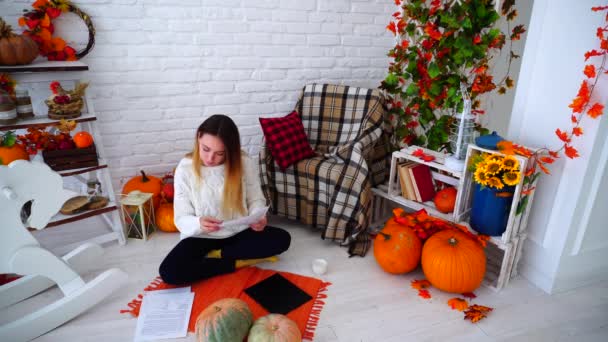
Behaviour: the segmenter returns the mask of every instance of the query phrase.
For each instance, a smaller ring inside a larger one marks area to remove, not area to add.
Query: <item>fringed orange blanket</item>
[[[277,273],[281,275],[310,295],[313,299],[288,313],[287,317],[296,322],[302,334],[303,339],[313,340],[321,311],[325,304],[323,300],[328,296],[324,293],[331,284],[318,279],[286,272],[280,272],[252,267],[245,267],[233,273],[215,277],[195,283],[190,286],[195,294],[188,330],[194,333],[197,316],[209,305],[219,299],[228,298],[239,298],[247,303],[253,314],[254,320],[269,313],[245,293],[245,289]],[[129,313],[138,317],[143,294],[139,294],[137,298],[128,303],[129,309],[119,311],[123,313]],[[158,277],[143,291],[150,291],[173,288],[177,287],[165,283]]]

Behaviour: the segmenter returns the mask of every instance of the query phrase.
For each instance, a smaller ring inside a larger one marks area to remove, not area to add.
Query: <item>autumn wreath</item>
[[[23,33],[29,36],[38,44],[41,55],[46,57],[50,61],[73,61],[82,58],[92,49],[94,42],[95,29],[89,15],[67,0],[37,0],[32,4],[33,10],[24,10],[24,15],[20,17],[18,22],[20,26],[27,26]],[[52,21],[65,12],[71,12],[79,16],[84,22],[88,29],[88,41],[86,47],[81,51],[77,51],[66,43],[61,37],[53,36],[55,29]]]

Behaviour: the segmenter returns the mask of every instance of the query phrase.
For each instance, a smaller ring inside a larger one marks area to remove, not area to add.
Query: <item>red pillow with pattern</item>
[[[308,141],[302,122],[298,113],[294,111],[286,116],[278,118],[259,118],[268,148],[274,159],[282,171],[293,164],[301,160],[314,156],[315,154]]]

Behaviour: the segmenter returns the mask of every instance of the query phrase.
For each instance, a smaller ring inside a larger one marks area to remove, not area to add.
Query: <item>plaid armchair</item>
[[[312,84],[305,86],[294,109],[300,114],[310,145],[318,154],[311,158],[302,160],[282,172],[274,160],[265,143],[260,150],[260,167],[262,188],[271,205],[271,212],[323,230],[322,238],[333,240],[349,247],[349,255],[365,256],[371,241],[366,231],[371,213],[372,187],[383,182],[388,175],[390,157],[387,132],[385,122],[386,111],[383,98],[378,90],[325,84]]]

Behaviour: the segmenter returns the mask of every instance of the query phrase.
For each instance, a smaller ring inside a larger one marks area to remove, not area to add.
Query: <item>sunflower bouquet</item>
[[[474,182],[483,186],[500,190],[507,186],[515,186],[520,182],[521,178],[520,164],[517,158],[512,155],[504,155],[488,153],[485,152],[472,157],[469,169],[473,174]]]

